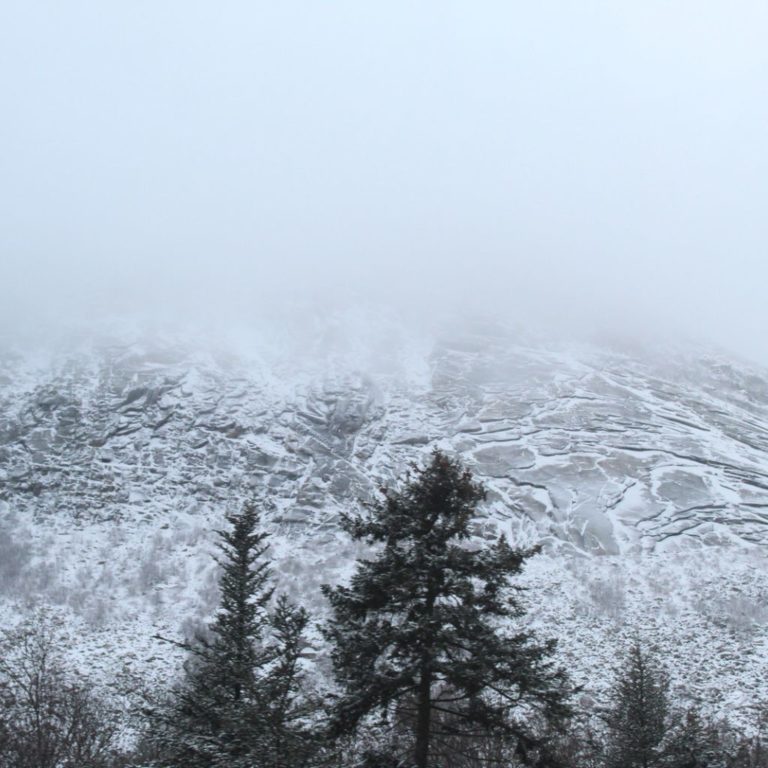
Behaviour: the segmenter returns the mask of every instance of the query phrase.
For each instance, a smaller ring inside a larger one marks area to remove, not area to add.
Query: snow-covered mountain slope
[[[8,621],[30,611],[32,603],[48,603],[66,615],[87,662],[113,672],[116,658],[150,671],[169,651],[150,640],[155,631],[180,633],[207,615],[216,600],[212,545],[224,511],[256,497],[272,532],[277,574],[284,588],[322,611],[318,584],[345,577],[362,548],[345,539],[336,526],[340,511],[370,497],[435,445],[456,452],[490,491],[475,533],[491,539],[503,531],[519,544],[546,543],[527,571],[532,620],[544,634],[561,638],[562,657],[594,698],[607,684],[618,650],[636,635],[666,648],[680,693],[747,720],[750,706],[768,695],[768,390],[766,374],[709,352],[686,356],[536,342],[506,328],[479,324],[436,335],[415,335],[395,321],[362,317],[323,321],[300,339],[264,333],[213,345],[188,338],[122,332],[58,347],[55,352],[5,350],[0,361],[0,583]]]

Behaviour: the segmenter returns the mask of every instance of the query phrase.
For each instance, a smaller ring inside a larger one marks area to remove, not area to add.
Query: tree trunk
[[[420,681],[418,691],[416,737],[414,756],[414,762],[415,768],[428,768],[431,707],[431,690],[432,674],[429,655],[425,654],[422,660]]]

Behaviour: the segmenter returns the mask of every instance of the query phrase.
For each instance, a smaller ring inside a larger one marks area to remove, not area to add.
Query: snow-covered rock
[[[768,697],[768,562],[768,378],[764,372],[708,350],[674,356],[668,350],[629,354],[614,349],[537,341],[501,326],[468,326],[448,334],[415,334],[392,319],[362,324],[331,319],[299,344],[253,333],[246,343],[203,344],[190,337],[107,332],[50,350],[5,348],[0,359],[0,586],[3,614],[10,621],[43,602],[71,615],[84,659],[111,674],[117,658],[139,670],[162,663],[170,651],[150,640],[157,631],[181,633],[205,617],[217,600],[213,545],[224,511],[256,498],[271,531],[277,573],[283,588],[323,611],[319,584],[345,577],[362,548],[338,532],[338,513],[374,496],[435,445],[458,454],[489,489],[476,534],[491,540],[503,532],[522,545],[543,541],[545,549],[526,572],[532,620],[544,634],[559,636],[564,660],[595,694],[606,685],[619,648],[636,635],[663,646],[674,668],[679,693],[745,719],[756,700]]]

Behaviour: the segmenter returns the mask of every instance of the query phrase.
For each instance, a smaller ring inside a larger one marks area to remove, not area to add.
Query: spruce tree
[[[382,490],[382,497],[362,515],[344,516],[343,525],[353,538],[379,547],[372,559],[359,561],[349,586],[323,587],[334,614],[323,632],[332,645],[332,662],[342,692],[332,712],[331,731],[336,736],[351,733],[371,714],[378,713],[391,723],[399,722],[408,733],[408,765],[427,768],[443,741],[463,737],[467,742],[495,734],[516,744],[518,754],[525,757],[542,745],[522,716],[553,722],[569,715],[567,676],[552,663],[553,641],[538,643],[532,633],[515,626],[524,613],[517,588],[509,582],[538,549],[516,550],[502,537],[491,547],[471,540],[473,518],[486,493],[465,468],[438,450],[423,469],[414,467],[400,490]]]
[[[294,605],[282,594],[277,600],[270,622],[274,634],[273,647],[274,662],[265,681],[264,712],[268,736],[265,765],[275,768],[291,768],[295,766],[306,766],[317,751],[316,736],[309,727],[308,719],[318,706],[305,691],[300,659],[304,645],[303,634],[309,620],[307,612],[302,608]]]
[[[609,768],[650,768],[664,764],[665,755],[664,742],[668,728],[668,678],[666,672],[654,656],[638,644],[634,644],[630,649],[625,665],[618,678],[613,704],[608,720],[610,732],[607,763]]]
[[[304,763],[276,759],[276,749],[291,742],[301,723],[295,711],[300,697],[297,663],[301,647],[301,634],[307,622],[306,614],[283,598],[278,599],[275,612],[270,614],[269,605],[273,595],[265,532],[259,530],[258,514],[254,505],[247,505],[241,513],[228,515],[229,528],[220,532],[220,607],[206,634],[180,645],[188,652],[184,678],[171,694],[167,703],[148,712],[154,741],[162,756],[159,765],[177,768],[248,768],[298,766]]]

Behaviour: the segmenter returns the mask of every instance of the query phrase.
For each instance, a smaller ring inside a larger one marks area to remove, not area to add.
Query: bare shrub
[[[112,764],[115,753],[113,747],[118,731],[118,719],[103,700],[95,695],[86,681],[66,672],[60,654],[61,637],[49,616],[42,615],[18,628],[0,633],[0,737],[3,741],[0,768],[69,768],[73,766],[105,767]]]

